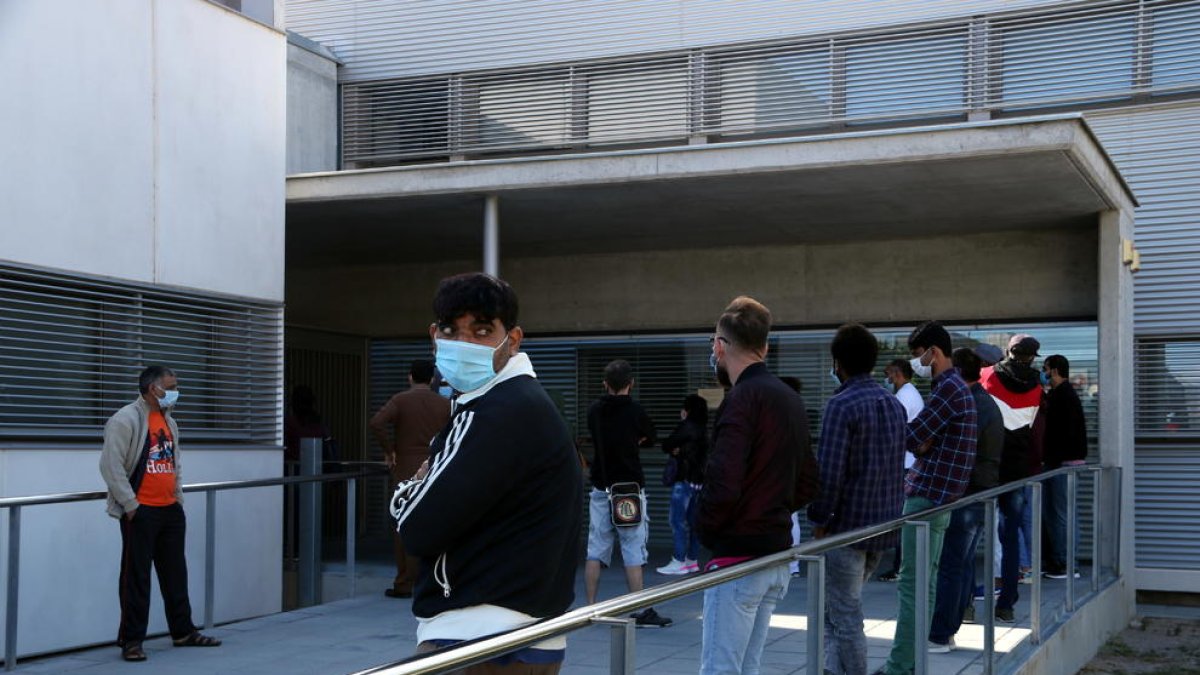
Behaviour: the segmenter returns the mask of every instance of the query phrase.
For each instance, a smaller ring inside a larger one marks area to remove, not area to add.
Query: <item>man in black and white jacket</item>
[[[536,377],[528,356],[519,351],[523,333],[517,322],[518,299],[508,283],[477,272],[448,278],[439,283],[434,302],[436,321],[430,328],[439,373],[456,390],[450,424],[432,440],[430,460],[411,485],[402,484],[392,505],[401,538],[422,563],[414,591],[413,611],[418,620],[418,654],[463,641],[509,631],[564,612],[573,601],[582,517],[582,478],[578,457],[566,425]],[[557,637],[481,665],[487,671],[558,672],[565,653],[565,639]]]

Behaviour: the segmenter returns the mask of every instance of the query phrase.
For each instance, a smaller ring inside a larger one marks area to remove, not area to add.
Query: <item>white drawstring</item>
[[[434,578],[436,583],[442,588],[444,597],[449,599],[451,592],[451,588],[447,571],[447,554],[443,553],[438,557],[434,567]]]

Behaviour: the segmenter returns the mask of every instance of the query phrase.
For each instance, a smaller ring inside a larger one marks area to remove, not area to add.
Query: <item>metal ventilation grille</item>
[[[108,417],[138,396],[137,377],[144,365],[166,364],[178,374],[181,397],[175,416],[186,439],[238,443],[277,443],[281,404],[281,309],[278,305],[205,296],[186,292],[0,265],[0,438],[99,438]]]
[[[912,120],[960,119],[971,113],[1001,113],[1137,99],[1200,90],[1200,2],[1126,1],[1063,5],[1055,8],[948,18],[917,25],[803,37],[790,41],[697,47],[653,54],[487,70],[466,69],[418,77],[343,83],[343,161],[364,164],[382,164],[463,155],[684,142],[693,137],[734,138],[750,134],[775,134]],[[430,43],[446,25],[432,22]],[[311,16],[309,24],[319,35],[323,24]],[[340,27],[356,36],[366,28]],[[483,54],[473,67],[490,62]]]

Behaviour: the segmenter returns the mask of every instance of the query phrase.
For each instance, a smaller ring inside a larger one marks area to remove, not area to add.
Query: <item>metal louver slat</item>
[[[1195,524],[1200,517],[1200,491],[1195,490],[1200,481],[1200,445],[1163,445],[1139,441],[1135,453],[1135,514],[1137,526],[1134,530],[1137,567],[1142,568],[1162,568],[1200,571],[1200,544],[1195,535]]]
[[[624,50],[607,51],[590,60],[505,61],[482,52],[470,61],[450,45],[460,41],[459,28],[440,22],[440,14],[417,10],[406,26],[427,21],[425,33],[411,47],[433,59],[419,76],[383,79],[390,46],[373,40],[389,31],[387,26],[337,22],[336,13],[315,12],[307,3],[294,0],[296,29],[347,47],[343,89],[343,161],[375,165],[460,155],[574,149],[616,144],[681,143],[695,136],[732,137],[749,134],[801,132],[858,124],[899,123],[915,119],[960,119],[973,112],[1022,112],[1041,108],[1088,105],[1200,90],[1200,3],[1195,0],[1117,0],[1087,3],[1033,3],[1022,10],[995,3],[960,3],[956,13],[944,7],[922,24],[918,8],[897,14],[892,26],[844,30],[836,21],[784,24],[765,42],[729,43],[734,27],[716,41],[684,43],[659,51],[633,37]],[[484,22],[498,23],[495,33],[479,33],[479,41],[498,40],[506,48],[548,39],[545,31],[532,35],[501,20],[527,10],[509,6]],[[541,4],[545,13],[571,14],[559,4]]]
[[[1135,296],[1135,331],[1140,336],[1189,333],[1200,333],[1200,229],[1197,225],[1197,216],[1200,212],[1200,103],[1185,103],[1176,105],[1143,107],[1087,114],[1088,121],[1141,202],[1135,217],[1135,239],[1142,256],[1142,268],[1134,278]]]
[[[277,304],[201,294],[0,264],[0,434],[0,438],[98,438],[108,417],[137,396],[137,375],[143,367],[157,362],[177,372],[183,397],[175,413],[183,434],[193,441],[276,444],[278,439],[282,369],[279,350],[282,340],[281,309]]]

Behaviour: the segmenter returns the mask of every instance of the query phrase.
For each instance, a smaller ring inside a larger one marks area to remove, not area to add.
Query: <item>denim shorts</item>
[[[644,490],[641,495],[643,516],[641,522],[635,526],[617,527],[612,523],[610,506],[607,492],[593,488],[590,493],[589,508],[589,527],[587,551],[587,559],[599,561],[605,566],[609,566],[615,542],[619,538],[624,567],[643,566],[647,559],[646,543],[648,532],[648,516],[646,512],[646,501]]]

